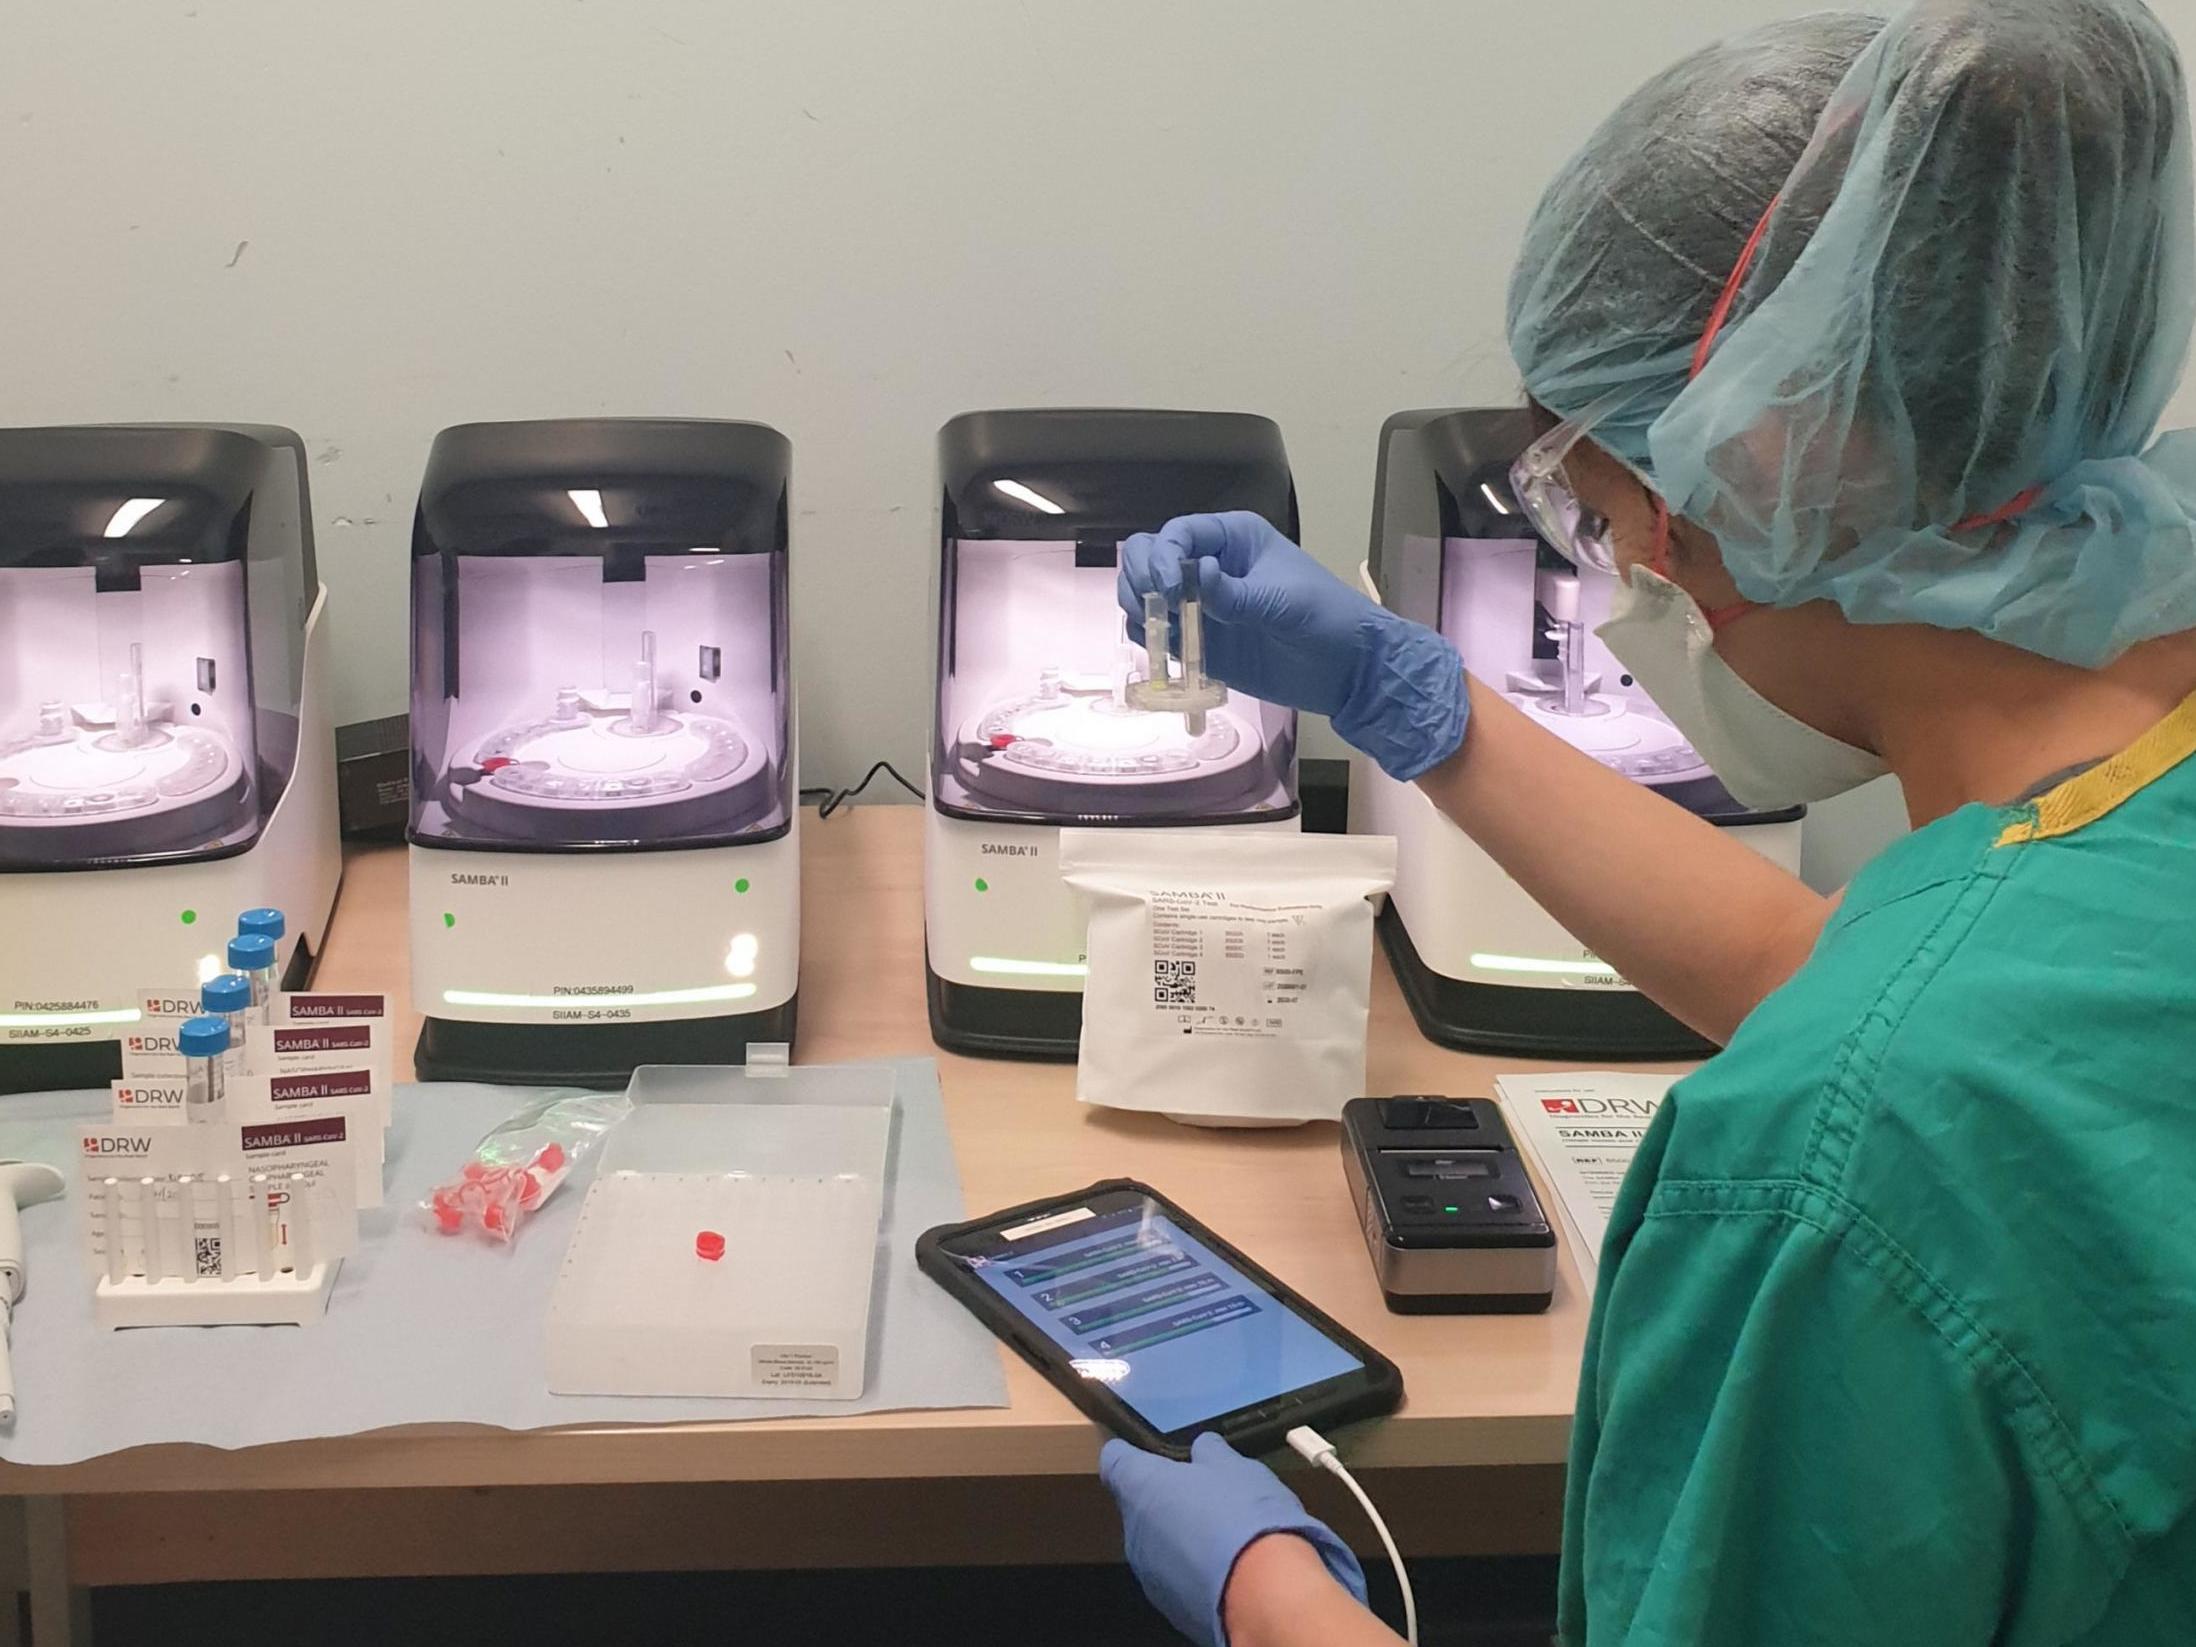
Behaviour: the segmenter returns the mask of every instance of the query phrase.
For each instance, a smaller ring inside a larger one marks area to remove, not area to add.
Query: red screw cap
[[[696,1256],[705,1261],[714,1262],[722,1258],[726,1250],[726,1239],[721,1233],[711,1230],[703,1230],[697,1233],[695,1241]]]

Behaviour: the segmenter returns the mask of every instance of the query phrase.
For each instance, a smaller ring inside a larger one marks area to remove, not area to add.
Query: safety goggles
[[[1581,502],[1564,474],[1563,463],[1575,447],[1632,397],[1633,391],[1625,388],[1601,398],[1578,417],[1564,421],[1531,443],[1511,466],[1512,489],[1534,528],[1549,545],[1577,566],[1614,574],[1616,560],[1607,519]]]
[[[1575,565],[1612,573],[1617,570],[1608,520],[1581,504],[1563,473],[1563,461],[1581,440],[1633,398],[1636,388],[1618,388],[1532,443],[1512,467],[1512,485],[1530,520],[1546,541]],[[1688,379],[1699,377],[1715,341],[1726,324],[1741,287],[1768,230],[1781,198],[1773,196],[1753,229],[1711,311],[1691,359]],[[1655,524],[1648,565],[1667,575],[1672,544],[1668,505],[1644,476],[1638,476],[1653,500]],[[1753,603],[1743,602],[1707,614],[1712,627],[1753,610]]]
[[[1512,465],[1512,488],[1532,525],[1549,545],[1578,567],[1618,576],[1618,567],[1608,520],[1579,500],[1563,472],[1564,460],[1584,438],[1633,398],[1633,389],[1613,392],[1533,442]],[[1669,507],[1649,481],[1625,464],[1647,490],[1654,512],[1654,525],[1645,565],[1662,576],[1670,576],[1672,536]],[[1759,608],[1754,602],[1744,600],[1702,610],[1711,631],[1719,631]]]

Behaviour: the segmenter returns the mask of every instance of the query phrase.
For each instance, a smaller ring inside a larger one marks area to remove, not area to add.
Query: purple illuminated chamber
[[[496,730],[481,741],[452,782],[452,809],[462,818],[511,833],[561,832],[599,822],[604,815],[646,806],[650,828],[676,829],[685,813],[706,814],[719,825],[738,827],[770,801],[764,745],[743,735],[730,708],[714,715],[665,709],[651,662],[624,697],[560,687],[549,716]],[[654,635],[643,631],[643,652],[652,658]]]
[[[161,861],[233,852],[253,843],[295,762],[304,654],[297,622],[312,575],[301,444],[292,433],[268,427],[134,427],[0,430],[0,865],[40,867]]]
[[[1042,825],[1281,823],[1297,816],[1295,712],[1239,693],[1189,704],[1151,703],[1143,688],[1167,651],[1146,652],[1143,623],[1125,624],[1116,589],[1121,542],[1181,514],[1234,509],[1257,511],[1286,531],[1297,526],[1294,491],[1279,429],[1268,419],[1239,413],[1120,408],[979,410],[951,419],[939,432],[940,512],[936,693],[930,799],[937,812],[963,821]]]
[[[946,805],[968,812],[1068,820],[1171,818],[1202,821],[1284,815],[1293,804],[1294,717],[1285,710],[1237,693],[1206,715],[1203,732],[1192,734],[1182,714],[1133,708],[1127,690],[1148,668],[1141,649],[1128,641],[1115,599],[1113,564],[1069,543],[1022,540],[952,544],[955,605],[939,689],[940,751],[933,778]]]
[[[414,554],[413,840],[429,844],[477,844],[536,850],[724,844],[780,832],[790,823],[791,783],[784,440],[755,424],[602,420],[462,427],[439,436],[423,490]]]
[[[15,824],[67,823],[122,814],[175,812],[212,793],[240,792],[244,775],[238,753],[219,735],[182,728],[172,733],[155,729],[127,744],[88,730],[66,727],[56,736],[40,735],[0,741],[0,820]]]
[[[960,746],[965,752],[963,779],[971,793],[1039,807],[1074,803],[1082,811],[1160,802],[1225,804],[1265,778],[1258,739],[1226,708],[1210,713],[1204,733],[1191,736],[1180,715],[1142,711],[1126,703],[1121,687],[1132,676],[1125,668],[1112,680],[1063,681],[1060,670],[1044,668],[1035,691],[996,702],[981,712]]]

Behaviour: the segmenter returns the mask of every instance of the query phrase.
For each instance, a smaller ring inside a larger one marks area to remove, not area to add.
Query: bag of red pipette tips
[[[471,1229],[498,1243],[512,1242],[520,1225],[546,1202],[611,1129],[630,1112],[630,1103],[624,1094],[579,1093],[532,1102],[487,1135],[453,1179],[435,1188],[419,1206],[436,1229],[453,1236]]]

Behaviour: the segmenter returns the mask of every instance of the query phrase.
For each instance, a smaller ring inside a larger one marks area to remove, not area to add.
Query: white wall
[[[1339,569],[1363,554],[1377,426],[1403,406],[1503,402],[1517,392],[1501,329],[1504,283],[1522,225],[1547,175],[1624,92],[1660,63],[1727,29],[1804,8],[1805,0],[926,0],[159,0],[0,0],[1,422],[222,418],[288,422],[308,437],[325,576],[335,600],[339,721],[394,712],[404,704],[405,560],[413,493],[431,434],[463,419],[609,413],[759,417],[795,445],[797,643],[807,781],[845,780],[882,753],[913,773],[925,750],[934,430],[950,414],[985,405],[1102,403],[1234,407],[1277,417],[1296,463],[1308,541]],[[2160,15],[2196,42],[2196,0],[2160,0]]]

